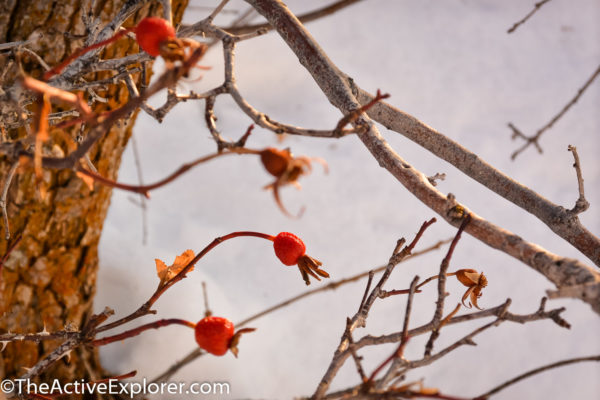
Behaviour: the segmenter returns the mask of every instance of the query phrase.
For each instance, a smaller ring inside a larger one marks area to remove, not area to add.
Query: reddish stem
[[[445,395],[444,395],[440,393],[427,393],[415,392],[411,392],[411,395],[415,397],[416,398],[431,398],[445,400],[469,400],[471,399],[464,398]]]
[[[361,115],[361,114],[369,109],[374,105],[382,100],[390,97],[390,94],[381,94],[380,90],[378,89],[375,97],[369,102],[363,106],[351,112],[343,117],[338,123],[333,132],[340,133],[344,132],[343,128],[349,123],[355,122]]]
[[[442,262],[445,263],[449,263],[457,244],[461,237],[462,233],[466,228],[469,223],[470,223],[472,218],[470,214],[467,214],[463,219],[463,220],[454,238],[451,243],[448,251],[446,256]]]
[[[239,231],[237,232],[233,232],[227,235],[215,239],[199,253],[175,276],[168,281],[167,281],[157,289],[153,296],[148,301],[151,305],[170,287],[177,282],[184,278],[187,273],[201,258],[218,245],[223,242],[230,239],[243,236],[259,237],[267,240],[274,241],[275,236],[270,235],[258,232],[248,231]]]
[[[149,323],[145,324],[127,331],[115,335],[109,336],[91,341],[91,345],[96,346],[101,346],[136,336],[147,330],[152,329],[156,329],[170,325],[177,324],[190,327],[191,329],[195,328],[195,323],[186,320],[178,319],[162,319]]]
[[[428,227],[437,221],[435,217],[430,219],[430,220],[423,223],[413,241],[407,246],[409,254],[413,250],[417,243],[420,239]]]
[[[367,382],[373,382],[378,373],[395,358],[402,357],[405,347],[409,340],[408,336],[402,340],[399,346],[395,352],[394,352],[376,368],[370,376]]]
[[[159,188],[173,181],[189,170],[200,164],[221,156],[232,154],[259,154],[259,152],[255,150],[239,148],[241,149],[230,150],[230,151],[211,154],[182,165],[175,171],[168,176],[159,181],[152,184],[144,185],[132,185],[118,182],[103,176],[97,173],[84,168],[80,166],[77,167],[77,172],[90,177],[95,181],[106,186],[142,194],[147,198],[149,198],[149,191]]]
[[[91,383],[106,383],[112,380],[121,380],[133,377],[137,374],[137,370],[134,370],[128,373],[110,377],[108,378],[101,379],[99,380],[91,381]]]
[[[402,289],[400,290],[394,290],[386,291],[384,297],[388,297],[390,296],[404,294],[410,294],[411,289]],[[421,293],[421,291],[419,290],[415,290],[415,293]]]
[[[216,246],[225,241],[233,238],[245,236],[256,237],[272,241],[274,241],[275,236],[270,235],[258,232],[248,231],[237,231],[221,237],[216,238],[191,260],[179,273],[169,280],[161,284],[156,290],[149,300],[140,307],[136,311],[129,315],[109,324],[99,327],[95,332],[97,333],[105,331],[124,324],[141,316],[152,313],[151,307],[165,291],[174,284],[185,277],[190,270],[199,260]]]
[[[51,69],[46,72],[43,77],[45,81],[62,72],[64,68],[77,58],[85,54],[90,51],[95,49],[109,44],[119,39],[124,36],[128,33],[133,31],[134,28],[128,28],[117,33],[111,37],[107,39],[84,48],[81,48],[77,50],[58,65]]]

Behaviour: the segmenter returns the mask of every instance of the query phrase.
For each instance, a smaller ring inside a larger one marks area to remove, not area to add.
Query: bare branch
[[[144,185],[144,181],[143,176],[141,165],[141,159],[140,157],[135,134],[132,132],[130,140],[133,152],[134,160],[135,167],[139,185],[142,186]],[[146,246],[148,235],[147,208],[146,197],[142,194],[140,194],[140,206],[142,214],[142,244]]]
[[[36,333],[28,333],[24,334],[18,333],[8,333],[0,334],[0,342],[2,345],[2,350],[8,342],[24,341],[32,341],[38,343],[45,340],[50,340],[65,339],[74,338],[80,336],[80,332],[76,331],[75,332],[66,330],[51,332],[44,331]]]
[[[302,23],[308,23],[332,14],[349,6],[361,1],[363,0],[339,0],[328,6],[304,14],[297,17]],[[267,30],[271,30],[274,28],[268,23],[259,24],[237,27],[228,27],[223,29],[232,34],[238,35],[252,32],[263,29]]]
[[[17,169],[19,165],[19,161],[15,161],[11,167],[7,175],[3,186],[2,193],[0,199],[0,208],[2,213],[4,224],[5,236],[5,240],[9,240],[11,235],[10,232],[9,221],[7,209],[7,200],[9,188]]]
[[[508,29],[507,33],[509,34],[514,32],[519,26],[523,24],[531,17],[546,3],[550,1],[551,0],[543,0],[535,4],[533,10],[528,13],[524,18],[515,23],[512,27]]]
[[[9,245],[7,250],[3,257],[0,260],[0,283],[1,281],[1,275],[3,267],[5,263],[10,255],[16,248],[20,242],[23,236],[19,236]]]
[[[530,314],[522,315],[511,313],[507,310],[512,301],[508,298],[504,303],[498,306],[481,311],[455,317],[451,318],[445,325],[450,325],[485,318],[492,316],[498,317],[502,316],[503,320],[514,322],[522,324],[535,321],[549,319],[553,320],[558,326],[569,329],[570,325],[559,315],[566,310],[564,307],[547,311],[543,308],[546,302],[542,298],[542,307]],[[380,345],[386,343],[396,343],[402,340],[401,333],[398,332],[393,334],[378,336],[377,337],[368,335],[357,341],[355,345],[357,349],[366,346]],[[433,324],[430,322],[419,327],[409,330],[408,335],[412,337],[429,332],[433,329]]]
[[[450,246],[446,255],[442,261],[440,267],[440,271],[438,275],[438,297],[436,303],[436,308],[431,322],[434,327],[432,331],[429,339],[425,347],[424,356],[427,357],[431,355],[434,343],[438,336],[441,328],[441,324],[445,299],[447,295],[445,287],[446,279],[446,273],[448,269],[451,258],[462,233],[465,229],[471,220],[470,215],[467,215],[463,220]]]
[[[371,275],[371,273],[377,273],[386,269],[387,265],[384,265],[369,271],[363,272],[347,278],[341,279],[337,281],[333,281],[326,285],[321,287],[306,291],[300,294],[266,309],[236,324],[236,326],[241,326],[246,325],[250,322],[287,306],[311,295],[330,290],[335,290],[340,287],[349,283],[355,282]],[[420,251],[412,253],[411,255],[406,257],[402,262],[440,248],[444,244],[448,242],[448,240],[440,241],[435,244]],[[363,301],[360,306],[364,305]]]
[[[573,166],[575,169],[578,183],[579,197],[576,202],[575,206],[570,211],[577,214],[586,211],[589,207],[589,202],[585,199],[584,188],[584,180],[582,175],[580,162],[576,147],[569,145],[568,147],[568,151],[572,152],[574,158],[574,162]]]
[[[349,318],[347,318],[346,323],[346,330],[344,333],[344,335],[348,341],[351,354],[355,364],[355,366],[360,377],[362,382],[366,382],[368,379],[366,375],[362,366],[362,358],[358,355],[353,346],[354,342],[351,329],[352,324],[352,320]],[[370,281],[367,286],[369,288]]]
[[[522,261],[544,275],[558,287],[587,283],[600,282],[600,273],[575,260],[561,258],[483,219],[462,205],[457,204],[454,198],[445,196],[431,185],[424,174],[414,168],[395,153],[379,132],[376,126],[365,117],[360,118],[365,120],[356,123],[367,124],[371,127],[367,132],[359,132],[358,136],[382,167],[387,169],[415,196],[449,222],[456,225],[459,221],[454,218],[452,211],[459,207],[466,213],[471,214],[472,221],[466,231],[481,241]],[[256,8],[277,30],[333,104],[346,114],[361,107],[352,94],[350,83],[325,54],[311,36],[285,6],[272,0],[245,0]],[[571,216],[563,213],[569,222],[568,229],[566,224],[559,224],[565,237],[573,238],[573,243],[596,262],[600,265],[600,240],[576,223]],[[600,297],[590,298],[581,294],[579,298],[591,305],[596,312],[600,314]],[[465,156],[464,151],[451,155],[453,160],[460,154],[469,165],[478,160],[476,155]],[[412,124],[417,123],[419,127],[416,131],[423,132],[423,124],[410,117]],[[369,110],[377,114],[377,107],[383,105],[379,103]],[[508,187],[514,188],[514,182],[508,178]],[[578,241],[574,240],[573,232],[579,232]],[[545,209],[543,214],[549,213]]]
[[[372,270],[367,271],[350,277],[331,282],[324,286],[310,290],[304,292],[287,300],[277,304],[247,318],[235,324],[236,327],[241,327],[262,317],[312,295],[329,290],[334,290],[349,283],[355,282],[366,277],[369,277],[375,273],[383,271],[388,265],[384,265]],[[197,347],[189,353],[189,354],[179,361],[158,377],[153,380],[153,382],[165,381],[177,371],[203,354]],[[444,240],[437,243],[422,250],[412,253],[400,262],[402,262],[438,249],[450,240]]]
[[[412,308],[412,303],[419,279],[419,277],[415,276],[412,281],[410,287],[406,307],[400,343],[396,351],[375,370],[370,377],[369,380],[372,384],[374,379],[377,375],[378,371],[382,369],[388,362],[392,361],[392,364],[385,375],[381,380],[379,386],[381,387],[395,376],[398,363],[403,364],[405,360],[403,358],[404,351],[409,339],[409,335],[408,335],[410,319]]]
[[[167,381],[176,373],[183,367],[187,365],[198,358],[202,356],[206,353],[197,347],[183,358],[172,365],[164,372],[160,375],[151,380],[153,382],[162,382]]]
[[[597,356],[580,357],[568,359],[546,365],[537,368],[529,371],[509,380],[499,385],[485,393],[476,397],[472,400],[484,400],[506,388],[524,379],[528,378],[532,376],[555,368],[564,366],[576,363],[590,361],[600,361],[600,355],[595,355]]]
[[[525,141],[523,145],[512,153],[511,158],[514,160],[521,153],[531,145],[535,145],[539,153],[543,152],[541,147],[539,144],[539,139],[541,135],[553,126],[559,119],[563,117],[566,113],[579,99],[587,89],[600,74],[600,64],[597,68],[584,84],[578,91],[574,98],[573,98],[545,125],[541,128],[532,136],[528,136],[523,133],[511,123],[508,124],[509,128],[513,131],[512,139],[519,138]]]
[[[233,154],[257,154],[257,152],[252,150],[241,148],[234,148],[223,152],[217,152],[197,159],[189,163],[184,164],[175,171],[166,177],[154,183],[145,185],[134,185],[122,183],[113,180],[102,176],[99,174],[79,166],[76,169],[76,171],[91,178],[100,183],[106,186],[141,194],[148,198],[150,191],[166,185],[172,182],[189,170],[203,163],[222,156]]]
[[[350,326],[346,328],[351,332],[357,327],[365,326],[366,320],[370,309],[382,290],[384,285],[387,281],[395,266],[408,256],[427,228],[436,221],[434,218],[422,224],[422,225],[412,242],[399,251],[396,245],[386,268],[379,281],[356,314],[352,317]],[[347,357],[352,353],[348,350],[349,344],[348,338],[344,335],[341,340],[325,373],[318,385],[313,397],[316,399],[322,398],[329,387],[333,379],[344,363]]]
[[[68,357],[72,350],[81,345],[83,341],[87,339],[87,335],[96,328],[96,326],[106,320],[113,312],[111,309],[106,308],[104,311],[97,315],[93,315],[78,335],[70,337],[61,344],[49,354],[40,360],[24,374],[19,378],[24,379],[29,379],[38,375],[57,361],[66,356]]]
[[[596,265],[600,266],[600,239],[586,229],[576,216],[511,178],[484,161],[479,156],[410,115],[396,108],[385,102],[379,102],[366,112],[372,118],[386,127],[403,135],[431,152],[438,157],[448,162],[470,177],[489,189],[535,216],[547,225],[555,233],[567,241],[593,261]],[[499,248],[529,265],[533,266],[530,261],[519,258],[513,247],[518,243],[508,238],[492,244],[490,240],[478,235],[478,239],[495,248]],[[356,86],[352,79],[347,80],[362,105],[371,100],[374,96]],[[474,221],[471,227],[479,225],[479,221]],[[513,233],[508,236],[517,237]]]
[[[212,22],[217,15],[222,11],[225,6],[229,1],[230,0],[222,0],[219,4],[212,12],[207,19],[210,22]]]

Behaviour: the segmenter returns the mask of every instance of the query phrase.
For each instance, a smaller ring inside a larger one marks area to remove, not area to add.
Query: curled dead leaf
[[[182,271],[195,256],[194,252],[192,250],[188,249],[180,255],[176,257],[172,265],[168,267],[161,259],[155,259],[157,274],[159,278],[161,283],[169,280],[176,276],[180,272]],[[193,267],[188,270],[193,272]]]

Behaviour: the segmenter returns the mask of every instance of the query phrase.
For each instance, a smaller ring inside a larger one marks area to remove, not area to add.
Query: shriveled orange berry
[[[287,170],[289,163],[292,158],[289,150],[281,150],[274,148],[266,148],[260,152],[261,161],[266,170],[274,177],[280,177]]]

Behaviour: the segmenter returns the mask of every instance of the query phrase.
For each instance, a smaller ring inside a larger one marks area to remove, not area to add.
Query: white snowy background
[[[505,31],[533,8],[534,0],[368,0],[306,26],[336,65],[372,93],[378,88],[393,95],[389,101],[465,146],[502,171],[562,206],[571,208],[578,195],[569,144],[578,146],[590,209],[579,217],[592,232],[600,235],[600,113],[600,82],[595,82],[568,114],[541,138],[542,156],[532,147],[512,162],[509,155],[521,142],[510,141],[509,120],[530,135],[552,118],[576,93],[600,62],[600,3],[596,0],[553,0],[510,36]],[[286,218],[276,207],[271,194],[261,188],[272,180],[254,156],[222,158],[195,169],[171,184],[153,192],[148,205],[148,242],[142,246],[142,216],[130,193],[115,191],[101,242],[97,310],[110,305],[120,316],[132,312],[150,296],[157,284],[154,257],[168,263],[187,248],[198,251],[216,237],[239,229],[272,233],[292,231],[303,238],[311,255],[321,260],[334,280],[385,264],[399,236],[411,240],[422,222],[435,216],[378,164],[354,135],[340,140],[289,137],[280,145],[273,134],[257,127],[246,145],[251,148],[271,146],[290,147],[295,154],[322,157],[330,164],[327,176],[317,164],[312,174],[301,179],[303,190],[282,189],[283,202],[293,213],[305,205],[306,212],[300,220]],[[345,318],[355,313],[365,288],[365,280],[308,298],[250,324],[258,330],[242,338],[239,358],[203,356],[183,369],[171,380],[229,382],[232,398],[285,398],[312,394],[330,361],[345,326]],[[600,319],[581,301],[549,301],[548,307],[568,307],[563,315],[573,326],[568,331],[547,320],[523,325],[507,322],[476,337],[477,346],[461,347],[432,366],[412,371],[406,380],[425,378],[424,384],[453,396],[475,396],[518,374],[549,362],[600,353]],[[201,282],[206,280],[213,313],[238,321],[307,289],[295,267],[284,267],[274,256],[270,242],[242,237],[222,244],[206,256],[185,280],[171,289],[156,303],[157,318],[183,318],[197,322],[203,315]],[[332,129],[340,117],[276,32],[238,45],[236,69],[240,91],[252,105],[279,121],[313,128]],[[593,264],[545,225],[400,135],[382,128],[382,133],[403,158],[426,174],[447,173],[438,189],[451,193],[483,217],[555,253]],[[180,104],[160,123],[141,113],[134,129],[145,182],[154,182],[188,161],[216,150],[203,119],[203,101]],[[461,239],[449,269],[469,267],[484,271],[489,281],[479,305],[490,308],[512,298],[511,312],[533,313],[551,283],[522,263],[467,236]],[[192,330],[175,325],[100,349],[104,365],[116,374],[138,369],[137,379],[154,377],[196,347]],[[600,395],[600,366],[596,363],[582,363],[547,372],[511,387],[493,398],[502,399],[597,399]],[[374,303],[366,328],[355,331],[355,337],[390,333],[401,329],[406,297],[398,296]],[[407,288],[415,273],[424,278],[436,273],[446,248],[398,266],[386,288]],[[216,102],[219,129],[226,137],[237,139],[251,122],[225,95]],[[204,91],[222,83],[222,51],[216,45],[201,62],[212,67],[199,82],[182,83],[179,91]],[[433,284],[417,297],[411,327],[427,322],[433,314],[436,289]],[[440,349],[490,320],[479,320],[474,323],[445,327],[435,349]],[[368,374],[396,348],[394,344],[360,351]],[[433,224],[419,244],[419,249],[452,236],[455,230],[443,221]],[[360,382],[350,358],[333,382],[332,389],[341,389]],[[138,181],[131,146],[123,159],[119,180],[132,183]],[[297,15],[330,2],[293,0],[287,4]],[[408,358],[420,358],[427,335],[413,339],[405,352]],[[458,303],[465,287],[450,279],[447,309]],[[187,12],[185,22],[197,21],[209,12],[198,7]],[[191,1],[191,6],[215,6],[219,1]],[[231,1],[227,9],[247,9],[243,1]],[[226,13],[216,21],[225,25],[233,16]]]

